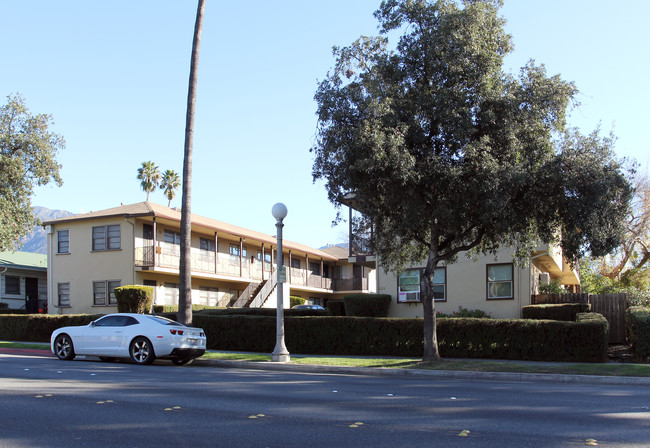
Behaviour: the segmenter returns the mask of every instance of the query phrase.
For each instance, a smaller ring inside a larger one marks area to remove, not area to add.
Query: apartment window
[[[121,239],[120,224],[116,225],[98,226],[92,228],[92,250],[95,251],[118,250],[121,248]]]
[[[218,288],[208,287],[199,287],[199,294],[200,304],[211,306],[216,306],[218,298]]]
[[[247,258],[247,248],[245,247],[244,246],[242,250],[240,250],[240,245],[230,244],[230,254],[231,256],[239,258],[241,254],[242,258]]]
[[[298,258],[293,258],[292,256],[291,261],[291,267],[293,268],[300,269],[301,267],[301,260]]]
[[[513,264],[509,263],[507,264],[499,264],[487,265],[487,299],[514,299],[513,273]]]
[[[309,265],[309,267],[311,274],[316,275],[321,275],[320,262],[310,262]]]
[[[70,253],[69,246],[69,230],[58,230],[57,233],[57,254],[65,254]]]
[[[20,277],[16,276],[5,276],[5,294],[17,295],[21,295],[20,281]]]
[[[398,302],[417,302],[421,301],[420,291],[420,284],[421,278],[424,272],[424,268],[416,268],[412,269],[408,269],[401,273],[398,278]],[[433,279],[433,291],[434,301],[446,301],[446,267],[440,267],[435,269]]]
[[[211,239],[205,238],[200,238],[199,247],[201,251],[215,252],[215,241]]]
[[[96,306],[113,306],[117,304],[117,302],[114,291],[115,288],[119,287],[121,282],[118,280],[110,280],[106,281],[93,281],[93,304]]]
[[[168,230],[164,230],[164,242],[177,245],[180,245],[181,238],[180,237],[180,233]]]
[[[179,293],[177,283],[170,283],[166,282],[164,283],[165,299],[165,305],[173,305],[178,303],[178,297]]]
[[[58,307],[70,307],[70,283],[58,283],[57,287],[58,303]]]

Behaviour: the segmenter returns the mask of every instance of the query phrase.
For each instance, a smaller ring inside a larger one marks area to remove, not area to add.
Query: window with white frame
[[[120,225],[96,226],[92,228],[92,250],[96,251],[120,250],[121,246],[121,238]]]
[[[173,305],[178,303],[178,298],[179,292],[178,287],[176,283],[172,283],[164,282],[165,301],[164,305]]]
[[[207,287],[199,286],[199,303],[204,305],[213,306],[217,306],[218,297],[218,293],[219,289],[212,287]]]
[[[70,253],[69,240],[69,230],[68,229],[64,230],[57,230],[57,254],[66,254]]]
[[[113,306],[117,305],[116,297],[114,291],[115,288],[119,287],[121,282],[118,280],[108,280],[104,281],[93,281],[93,304],[96,306]]]
[[[424,272],[424,268],[414,268],[403,271],[398,278],[398,302],[406,303],[411,302],[417,302],[421,301],[421,295],[420,284],[421,278]],[[447,301],[446,288],[446,267],[439,267],[434,270],[433,282],[432,286],[433,290],[434,301]]]
[[[505,263],[503,264],[495,264],[487,265],[487,300],[500,299],[514,299],[513,270],[513,263]]]
[[[57,285],[58,307],[70,307],[70,283],[58,283]]]

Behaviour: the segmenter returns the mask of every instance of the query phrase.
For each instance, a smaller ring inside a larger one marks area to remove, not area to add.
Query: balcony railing
[[[230,255],[205,251],[193,248],[191,252],[191,268],[193,272],[233,276],[252,281],[260,282],[271,278],[271,263],[248,259],[242,259]],[[360,290],[367,290],[368,278],[334,279],[315,274],[306,269],[290,268],[288,273],[287,280],[291,285],[342,291]],[[135,247],[135,266],[140,267],[151,268],[156,267],[179,270],[180,260],[180,250],[178,246],[162,242],[159,247]],[[276,265],[272,264],[274,271]]]

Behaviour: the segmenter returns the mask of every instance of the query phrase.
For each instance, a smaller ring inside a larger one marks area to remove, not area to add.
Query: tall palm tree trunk
[[[196,90],[198,74],[199,55],[205,0],[199,0],[194,31],[189,82],[185,134],[183,172],[182,197],[181,226],[181,249],[179,283],[179,306],[177,320],[184,324],[191,324],[192,319],[191,300],[191,264],[190,260],[191,252],[191,190],[193,135],[196,98]]]

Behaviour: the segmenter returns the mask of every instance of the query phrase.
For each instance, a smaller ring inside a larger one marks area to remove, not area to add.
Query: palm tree
[[[162,178],[160,184],[160,189],[164,190],[164,194],[168,199],[168,207],[170,206],[171,202],[175,197],[176,191],[181,184],[179,174],[172,170],[167,170],[162,174]]]
[[[161,180],[161,176],[158,167],[151,160],[146,162],[142,162],[142,166],[138,170],[138,174],[137,179],[141,180],[141,186],[142,190],[146,192],[147,196],[146,200],[149,201],[149,193],[155,190]]]
[[[199,0],[194,31],[188,92],[184,149],[182,196],[181,227],[181,253],[179,271],[179,304],[177,318],[179,322],[187,325],[191,324],[192,319],[191,298],[191,268],[190,264],[191,236],[191,188],[192,166],[193,133],[198,73],[199,53],[205,0]]]

